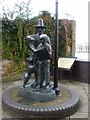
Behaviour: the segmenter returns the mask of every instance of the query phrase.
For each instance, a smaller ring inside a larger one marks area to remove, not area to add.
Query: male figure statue
[[[40,72],[40,83],[39,84],[40,88],[44,86],[47,87],[48,86],[49,88],[50,82],[50,60],[52,52],[51,47],[51,45],[47,43],[47,41],[45,37],[45,35],[40,35],[41,43],[42,44],[38,45],[37,50],[40,50],[40,47],[42,49],[43,48],[45,52],[42,53],[42,58],[41,56],[42,60],[41,59],[39,65],[40,69],[38,70],[40,70],[39,74]]]

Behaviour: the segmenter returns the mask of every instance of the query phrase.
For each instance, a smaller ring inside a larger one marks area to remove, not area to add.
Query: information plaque
[[[58,68],[66,69],[70,70],[72,66],[76,59],[77,58],[59,58],[58,61]]]

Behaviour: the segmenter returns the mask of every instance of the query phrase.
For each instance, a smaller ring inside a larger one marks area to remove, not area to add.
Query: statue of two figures
[[[28,59],[27,57],[28,67],[28,68],[26,72],[25,73],[24,77],[23,88],[26,88],[29,80],[31,77],[32,73],[36,74],[35,75],[35,80],[31,85],[32,88],[49,88],[50,86],[50,60],[52,51],[51,48],[51,44],[50,39],[45,33],[44,35],[44,31],[46,27],[44,26],[43,19],[39,19],[38,22],[37,27],[36,25],[37,33],[35,34],[33,34],[26,37],[26,41],[27,40],[29,44],[27,44],[29,48],[32,52],[31,51],[31,55]]]

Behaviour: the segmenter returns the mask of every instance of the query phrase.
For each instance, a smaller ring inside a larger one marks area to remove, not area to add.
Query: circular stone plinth
[[[36,102],[30,99],[25,99],[25,98],[20,96],[19,93],[20,87],[22,86],[15,86],[15,87],[4,90],[2,97],[3,109],[7,109],[5,110],[12,114],[18,117],[25,118],[38,118],[36,119],[40,118],[38,119],[49,118],[63,118],[67,117],[71,115],[75,112],[76,112],[77,109],[79,104],[79,96],[72,90],[67,89],[63,87],[60,84],[60,95],[56,96],[56,99],[53,100],[48,102],[38,102],[38,101]]]

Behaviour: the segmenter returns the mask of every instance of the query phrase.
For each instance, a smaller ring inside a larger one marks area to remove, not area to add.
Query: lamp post
[[[58,87],[58,0],[56,0],[56,15],[55,13],[56,17],[55,30],[55,47],[54,60],[54,88],[57,96],[58,94],[59,96],[60,91]]]

